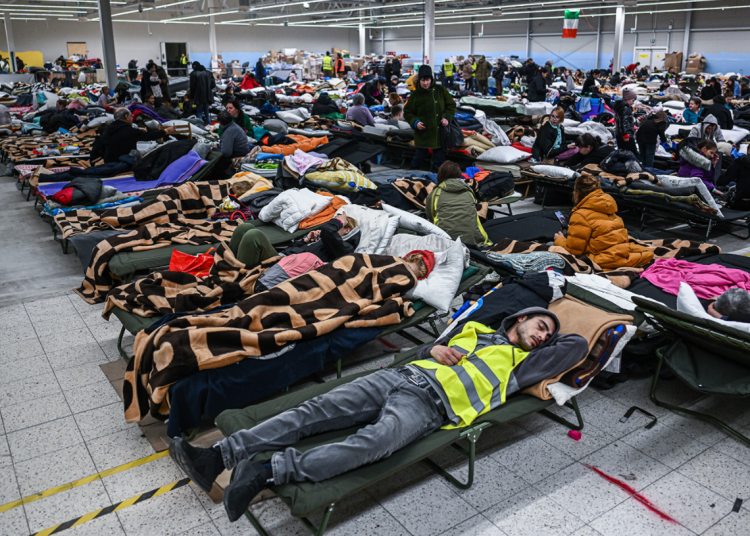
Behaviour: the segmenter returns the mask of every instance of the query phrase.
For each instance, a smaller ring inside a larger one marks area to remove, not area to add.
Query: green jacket
[[[476,207],[476,200],[470,187],[460,179],[447,179],[441,184],[434,188],[426,200],[426,215],[429,221],[436,225],[449,234],[452,239],[460,238],[464,244],[485,245],[492,244],[480,222]]]
[[[239,117],[233,119],[234,122],[244,130],[246,130],[252,137],[252,130],[253,126],[251,120],[247,114],[243,114],[244,121],[241,124]],[[223,132],[223,127],[219,126],[218,134],[221,136]]]
[[[410,96],[404,108],[404,118],[415,131],[414,141],[415,147],[420,148],[436,149],[442,147],[439,129],[440,120],[444,118],[448,121],[452,121],[456,111],[456,104],[447,89],[440,85],[436,85],[433,79],[431,87],[425,90],[419,86]],[[416,124],[421,121],[427,127],[423,130],[417,129]]]
[[[491,67],[490,63],[483,59],[480,59],[477,64],[475,75],[476,79],[481,81],[488,80],[490,76],[491,72]]]

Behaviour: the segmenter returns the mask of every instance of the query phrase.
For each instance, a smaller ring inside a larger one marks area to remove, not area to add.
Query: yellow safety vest
[[[472,66],[472,71],[473,69],[472,76],[473,77],[475,77],[475,73],[477,68],[477,63],[473,63]]]
[[[187,58],[186,56],[182,56],[180,60],[180,61],[182,65],[186,65],[187,63]]]
[[[449,62],[445,62],[443,65],[443,69],[445,76],[449,77],[453,76],[454,65],[453,64]]]
[[[421,368],[425,373],[442,386],[452,410],[461,419],[458,425],[447,425],[442,428],[454,428],[468,426],[479,416],[502,405],[506,399],[507,387],[511,372],[531,353],[509,345],[494,345],[485,347],[475,352],[479,334],[492,334],[496,331],[477,322],[468,322],[459,333],[449,341],[448,346],[467,353],[458,364],[451,366],[442,365],[433,359],[413,361],[411,365]]]
[[[332,70],[332,58],[329,56],[324,56],[322,62],[322,69],[325,70]]]

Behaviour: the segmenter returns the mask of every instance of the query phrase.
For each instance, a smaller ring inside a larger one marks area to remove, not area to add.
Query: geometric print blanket
[[[341,327],[354,328],[393,325],[414,314],[411,303],[403,298],[404,294],[416,285],[416,278],[403,260],[397,257],[381,255],[354,254],[342,257],[315,270],[288,280],[267,291],[255,294],[239,302],[233,307],[215,313],[176,318],[152,330],[141,331],[135,338],[134,355],[127,365],[123,390],[126,422],[137,422],[149,414],[164,421],[169,415],[169,387],[179,380],[202,370],[224,367],[250,357],[270,356],[281,351],[286,345],[313,339]]]
[[[283,257],[276,256],[263,261],[260,265],[249,267],[239,262],[226,244],[221,242],[214,254],[214,262],[207,277],[199,277],[188,273],[168,270],[155,272],[134,282],[119,286],[111,290],[107,296],[103,317],[108,320],[113,308],[118,307],[142,317],[150,317],[175,313],[195,313],[204,312],[220,306],[235,303],[254,293],[254,286],[260,275],[279,261]]]
[[[218,209],[225,197],[231,193],[228,181],[210,181],[197,183],[187,183],[166,190],[153,201],[130,207],[101,210],[82,209],[69,211],[55,216],[55,222],[62,232],[62,238],[66,239],[73,235],[89,233],[102,230],[117,230],[143,226],[147,224],[165,224],[176,223],[184,225],[191,225],[197,221],[209,219]]]

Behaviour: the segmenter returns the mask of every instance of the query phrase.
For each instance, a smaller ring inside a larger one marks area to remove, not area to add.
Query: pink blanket
[[[717,264],[701,265],[682,260],[670,259],[657,259],[651,266],[641,273],[640,277],[646,279],[666,292],[674,295],[678,294],[680,283],[687,282],[699,298],[708,299],[718,297],[728,289],[737,287],[750,291],[750,274],[741,270],[728,268]]]

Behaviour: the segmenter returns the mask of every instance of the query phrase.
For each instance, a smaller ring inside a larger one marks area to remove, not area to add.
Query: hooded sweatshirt
[[[623,267],[636,267],[652,262],[654,254],[651,249],[631,243],[622,219],[617,214],[617,205],[614,199],[599,188],[590,193],[573,208],[566,237],[556,239],[553,245],[565,248],[570,253],[576,255],[586,255],[605,270]]]
[[[724,142],[725,140],[721,129],[716,118],[712,115],[709,114],[704,118],[702,122],[692,127],[689,136],[691,138],[697,138],[701,140],[711,140],[715,142]],[[706,126],[713,125],[714,128],[709,135],[706,131]]]
[[[459,364],[465,361],[473,362],[472,358],[478,350],[491,346],[509,346],[522,351],[528,351],[509,340],[508,332],[522,315],[543,314],[552,318],[555,326],[554,333],[543,343],[530,351],[527,357],[513,369],[508,380],[507,387],[501,384],[496,390],[504,387],[507,397],[523,389],[555,376],[572,368],[588,354],[588,343],[582,336],[574,334],[560,334],[560,322],[554,314],[542,307],[528,307],[506,317],[495,333],[478,335],[476,347],[471,353],[457,346],[451,346],[466,356]],[[469,425],[453,412],[450,402],[441,384],[435,377],[442,368],[451,369],[444,365],[437,369],[420,367],[417,361],[408,366],[414,371],[424,376],[441,398],[446,409],[448,421],[454,425]],[[418,352],[417,359],[437,363],[430,353],[434,346],[446,344],[465,329],[467,323],[459,323],[446,336],[442,337],[434,344],[426,346]],[[467,318],[471,323],[471,315]]]

